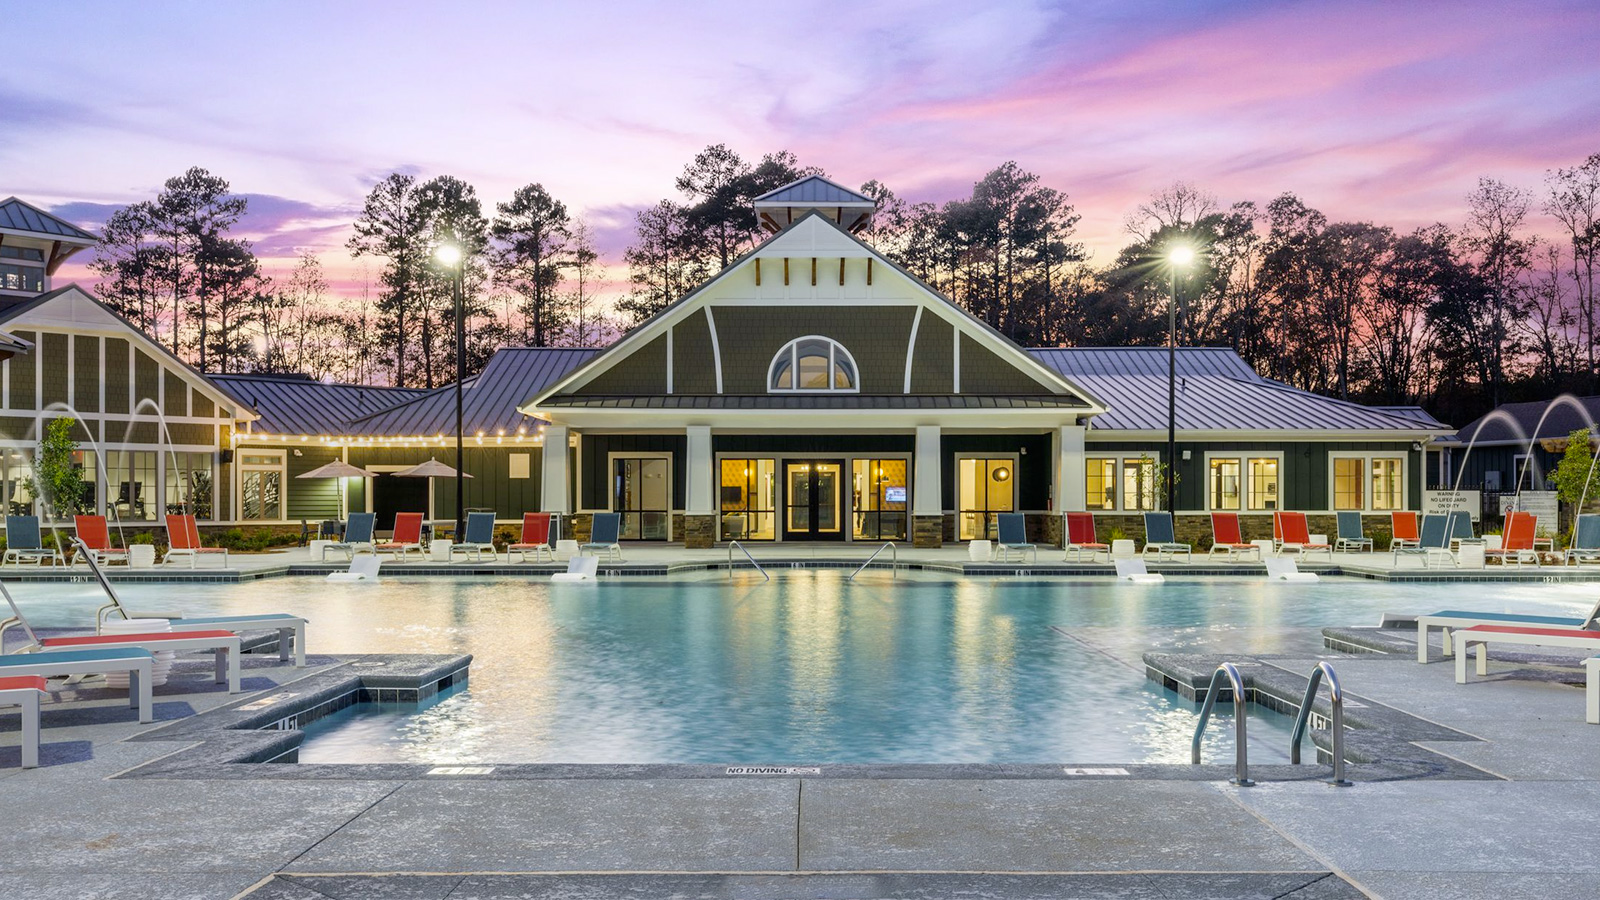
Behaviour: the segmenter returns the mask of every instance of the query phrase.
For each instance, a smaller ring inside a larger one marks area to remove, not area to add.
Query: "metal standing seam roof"
[[[254,423],[253,432],[268,434],[329,435],[347,434],[350,420],[408,401],[426,392],[415,389],[320,382],[306,377],[256,374],[216,374],[207,377],[248,402],[262,416]]]
[[[1600,418],[1600,395],[1575,398],[1587,412],[1587,419],[1568,403],[1561,403],[1546,411],[1551,401],[1545,400],[1503,404],[1490,413],[1476,419],[1459,430],[1452,440],[1462,443],[1472,441],[1477,444],[1508,443],[1524,443],[1530,440],[1568,437],[1573,431],[1591,428]],[[1521,435],[1502,419],[1502,414],[1515,421]]]
[[[540,406],[571,408],[808,410],[831,409],[1043,409],[1082,408],[1086,405],[1078,398],[1065,395],[995,396],[801,394],[745,395],[669,395],[665,396],[567,395],[547,399]]]
[[[97,242],[98,238],[93,234],[13,196],[0,202],[0,228],[24,231],[55,237],[62,237],[78,241]]]
[[[1259,376],[1236,352],[1226,348],[1178,348],[1177,428],[1186,431],[1391,431],[1415,433],[1431,427],[1409,417],[1300,390]],[[1167,428],[1167,349],[1160,347],[1130,348],[1046,348],[1029,350],[1035,357],[1064,376],[1082,384],[1106,402],[1110,410],[1092,419],[1093,430],[1155,431]]]
[[[463,387],[464,434],[511,434],[538,421],[520,413],[517,407],[601,351],[593,348],[503,348],[497,351],[483,370]],[[345,427],[354,433],[393,436],[455,434],[454,388],[452,384],[378,412],[367,414],[348,422]]]
[[[754,199],[753,204],[778,206],[802,204],[821,204],[826,206],[860,204],[876,205],[873,199],[842,186],[820,175],[811,175],[773,190]]]

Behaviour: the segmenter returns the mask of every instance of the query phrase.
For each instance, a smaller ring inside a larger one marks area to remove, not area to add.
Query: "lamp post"
[[[1169,365],[1168,404],[1168,433],[1166,467],[1166,510],[1175,517],[1176,431],[1175,409],[1176,405],[1176,313],[1179,301],[1178,286],[1179,269],[1188,266],[1194,259],[1194,250],[1187,245],[1179,244],[1170,249],[1167,254],[1170,275],[1171,293],[1169,312],[1168,360]]]
[[[456,376],[454,389],[455,409],[455,442],[456,446],[455,473],[455,511],[454,540],[460,541],[464,533],[464,513],[463,388],[465,357],[465,338],[463,294],[463,254],[460,248],[454,244],[446,243],[440,245],[435,252],[436,260],[453,269],[452,291],[455,320],[455,350]]]

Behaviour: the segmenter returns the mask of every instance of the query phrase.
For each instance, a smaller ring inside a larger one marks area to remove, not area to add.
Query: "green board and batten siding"
[[[31,355],[14,357],[6,362],[9,372],[9,406],[13,409],[25,410],[37,408],[36,381],[36,359]],[[19,331],[14,334],[23,340],[36,341],[38,336],[35,332]]]
[[[1407,456],[1407,508],[1421,509],[1421,453],[1412,449],[1410,443],[1388,442],[1181,442],[1177,444],[1178,458],[1177,504],[1180,510],[1207,509],[1207,489],[1206,454],[1249,453],[1282,454],[1284,462],[1280,497],[1284,510],[1327,510],[1331,505],[1329,494],[1331,482],[1329,454],[1336,452],[1389,453],[1401,452]],[[1165,454],[1165,444],[1158,442],[1089,442],[1085,456],[1149,454],[1153,459]],[[1186,450],[1192,457],[1186,461],[1181,458]]]

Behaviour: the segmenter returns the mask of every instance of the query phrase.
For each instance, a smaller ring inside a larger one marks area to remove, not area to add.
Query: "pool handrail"
[[[886,549],[891,550],[891,578],[897,578],[897,545],[892,541],[887,541],[870,555],[865,562],[848,576],[847,581],[853,581],[854,577],[864,570]]]
[[[1247,787],[1256,784],[1248,778],[1246,697],[1242,677],[1234,663],[1224,662],[1214,671],[1207,691],[1191,746],[1191,764],[1199,765],[1201,761],[1201,750],[1204,733],[1215,704],[1224,677],[1230,684],[1233,696],[1236,738],[1235,776],[1229,782],[1241,787]]]
[[[733,578],[733,551],[736,547],[740,552],[744,554],[754,568],[761,574],[766,581],[770,581],[770,576],[765,570],[739,541],[735,540],[729,542],[728,549],[728,563],[729,577]]]
[[[1344,778],[1345,761],[1343,750],[1343,691],[1336,674],[1330,663],[1321,660],[1310,673],[1307,688],[1293,726],[1290,751],[1291,763],[1298,765],[1300,761],[1302,742],[1307,730],[1313,703],[1322,680],[1326,675],[1331,701],[1331,748],[1333,775],[1328,784],[1344,788],[1353,784]]]

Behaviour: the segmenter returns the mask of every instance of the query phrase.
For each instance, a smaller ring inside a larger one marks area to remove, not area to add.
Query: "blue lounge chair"
[[[34,676],[45,677],[103,674],[125,671],[129,673],[130,706],[138,709],[139,722],[146,724],[153,722],[152,671],[154,657],[150,651],[135,647],[115,647],[83,650],[65,650],[20,654],[0,655],[0,677]]]
[[[364,512],[350,514],[342,540],[325,544],[322,549],[322,560],[326,562],[326,556],[330,550],[344,553],[351,561],[358,552],[376,553],[373,537],[373,532],[375,525],[375,513]]]
[[[1575,563],[1581,566],[1585,562],[1600,562],[1600,514],[1579,514],[1577,518],[1572,546],[1565,551],[1564,559],[1567,564]]]
[[[1371,551],[1374,549],[1373,540],[1364,535],[1362,516],[1360,512],[1338,512],[1336,517],[1337,521],[1337,536],[1334,549],[1339,552]]]
[[[1464,510],[1457,510],[1449,513],[1449,523],[1450,543],[1453,549],[1462,541],[1472,541],[1481,540],[1474,534],[1470,513]]]
[[[1452,565],[1456,564],[1455,556],[1449,552],[1451,523],[1448,516],[1441,514],[1423,515],[1419,535],[1419,539],[1416,546],[1395,546],[1392,551],[1394,565],[1398,567],[1398,561],[1401,556],[1421,556],[1425,568],[1430,566],[1432,560],[1441,559],[1448,561]]]
[[[15,562],[19,564],[25,560],[30,560],[36,565],[41,565],[45,559],[60,564],[65,560],[59,550],[47,549],[42,547],[40,524],[39,518],[33,515],[13,516],[7,515],[6,520],[6,549],[0,565]]]
[[[1176,540],[1172,515],[1168,512],[1147,512],[1143,515],[1146,534],[1142,555],[1147,556],[1154,551],[1158,562],[1162,559],[1173,559],[1180,554],[1184,556],[1186,562],[1192,559],[1192,548],[1189,544],[1181,543]]]
[[[619,542],[620,530],[620,514],[613,512],[594,514],[592,518],[591,535],[590,540],[580,545],[580,554],[586,555],[602,553],[606,554],[608,561],[622,561],[622,554]]]
[[[497,560],[497,555],[493,543],[494,513],[481,511],[467,513],[463,539],[451,544],[450,551],[451,559],[458,553],[464,554],[474,562],[481,562],[483,553],[487,552],[491,560]]]
[[[1031,553],[1033,562],[1037,562],[1037,546],[1026,541],[1025,515],[1018,513],[1001,513],[997,515],[998,525],[997,556],[1000,561],[1008,561],[1012,553],[1017,554],[1017,561],[1024,561],[1024,554]]]
[[[1479,612],[1458,610],[1445,610],[1428,615],[1417,617],[1417,662],[1428,663],[1428,634],[1431,629],[1438,628],[1441,632],[1443,643],[1443,656],[1453,656],[1451,633],[1453,629],[1468,628],[1477,625],[1495,625],[1555,629],[1590,630],[1600,625],[1600,601],[1597,601],[1583,617],[1566,617],[1508,613]]]

